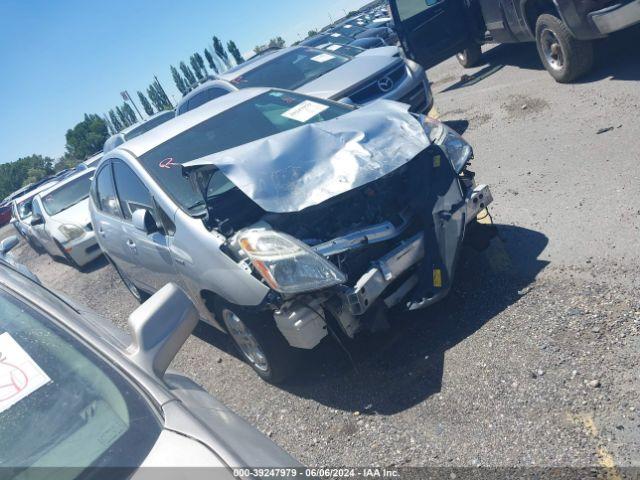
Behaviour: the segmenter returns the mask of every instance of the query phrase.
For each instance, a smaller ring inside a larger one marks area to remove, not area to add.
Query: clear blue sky
[[[143,92],[156,74],[170,96],[180,97],[170,77],[169,67],[210,45],[214,33],[224,41],[235,40],[241,52],[245,52],[275,36],[281,35],[290,44],[309,30],[329,23],[329,16],[338,17],[350,10],[366,4],[367,0],[204,0],[130,0],[90,1],[0,0],[0,95],[2,99],[0,121],[0,164],[34,153],[56,157],[64,153],[64,132],[82,120],[84,113],[104,113],[122,101],[118,93],[126,88],[133,97],[138,89]]]

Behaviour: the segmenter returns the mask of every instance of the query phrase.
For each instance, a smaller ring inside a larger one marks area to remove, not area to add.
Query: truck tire
[[[560,83],[568,83],[587,73],[592,68],[594,61],[594,50],[592,41],[583,41],[576,39],[562,21],[553,15],[543,14],[538,17],[536,24],[536,44],[539,55],[546,69],[555,80]]]
[[[464,50],[455,55],[458,61],[464,68],[471,68],[477,66],[480,61],[482,54],[481,46],[476,43],[471,43]]]
[[[243,360],[250,365],[257,374],[264,380],[273,384],[280,384],[292,375],[298,368],[300,354],[299,350],[291,347],[278,329],[272,314],[268,311],[254,312],[231,304],[220,299],[216,304],[215,313],[216,317],[226,330]]]

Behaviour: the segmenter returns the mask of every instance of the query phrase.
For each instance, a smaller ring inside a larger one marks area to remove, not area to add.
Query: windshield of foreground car
[[[301,47],[276,57],[233,79],[232,83],[239,88],[256,87],[270,87],[294,90],[322,76],[349,61],[349,58],[329,52],[324,52],[310,48]]]
[[[51,217],[73,206],[83,200],[88,198],[93,172],[91,172],[68,183],[56,190],[49,193],[42,197],[42,203],[45,210]]]
[[[29,469],[43,467],[79,467],[65,474],[63,478],[74,478],[81,475],[84,468],[92,466],[107,466],[138,465],[149,453],[160,433],[160,426],[156,415],[150,408],[148,401],[117,371],[55,323],[23,302],[0,290],[0,470],[11,478],[22,472],[26,478],[31,478]],[[31,472],[34,477],[45,478],[41,471]]]
[[[353,107],[289,92],[269,91],[248,100],[218,114],[182,133],[144,154],[139,159],[144,168],[148,171],[179,206],[190,213],[195,213],[193,209],[202,206],[202,195],[193,189],[188,179],[183,176],[180,164],[197,159],[307,124],[330,120],[352,111]]]

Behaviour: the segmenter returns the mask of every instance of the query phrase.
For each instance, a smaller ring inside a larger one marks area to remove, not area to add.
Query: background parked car
[[[12,215],[11,206],[9,202],[5,202],[7,203],[0,204],[0,227],[1,227],[9,223]]]
[[[143,121],[129,127],[116,134],[113,135],[106,140],[103,149],[103,153],[107,153],[123,143],[144,133],[173,118],[174,118],[175,114],[173,110],[168,110],[156,114]]]
[[[335,312],[336,327],[350,337],[367,326],[364,316],[386,289],[385,305],[390,308],[412,293],[420,296],[433,277],[439,282],[430,289],[434,296],[417,302],[419,308],[442,298],[448,291],[465,228],[491,200],[488,190],[480,190],[481,202],[465,169],[472,155],[471,146],[439,122],[421,124],[405,105],[383,100],[361,108],[274,89],[245,89],[216,99],[133,141],[124,149],[116,149],[101,164],[92,183],[91,215],[101,247],[133,295],[140,300],[172,281],[187,290],[204,320],[229,333],[245,360],[266,380],[279,383],[294,371],[300,349],[314,349],[328,332],[329,312]],[[422,227],[414,214],[403,217],[404,210],[417,201],[419,211],[431,216],[430,195],[439,196],[438,192],[449,192],[441,205],[453,206],[439,217],[437,238],[447,238],[447,248],[432,239],[436,233]],[[385,255],[391,273],[382,280],[380,272],[365,272]],[[376,283],[356,287],[365,277]],[[410,273],[419,262],[427,270]],[[431,164],[443,167],[431,175]],[[438,276],[431,269],[437,262]]]
[[[371,48],[378,48],[386,45],[386,43],[383,39],[375,37],[364,38],[356,39],[336,33],[328,34],[330,33],[325,33],[314,36],[303,41],[298,45],[304,46],[321,48],[326,45],[330,44],[351,45],[366,49]]]
[[[335,33],[349,37],[354,39],[377,38],[384,40],[387,45],[395,45],[398,41],[398,36],[393,30],[387,27],[372,27],[370,28],[360,27],[349,22],[345,22],[344,24],[333,28],[328,32]]]
[[[31,221],[32,233],[48,254],[54,257],[62,257],[71,265],[79,269],[99,257],[102,253],[96,239],[90,219],[89,208],[89,189],[95,170],[90,169],[78,172],[35,196],[33,200]]]
[[[413,112],[423,113],[429,111],[433,104],[433,97],[424,69],[414,62],[404,60],[397,55],[397,50],[385,48],[371,51],[367,54],[350,57],[323,50],[307,47],[286,48],[246,65],[244,64],[220,75],[220,79],[230,81],[236,88],[259,87],[272,87],[295,91],[317,97],[364,105],[380,99],[389,99],[410,104]]]
[[[38,193],[46,190],[56,184],[59,180],[50,180],[41,184],[36,189],[31,189],[26,193],[19,197],[15,198],[12,202],[12,218],[11,222],[21,237],[27,241],[33,249],[39,252],[43,251],[43,248],[36,237],[33,235],[31,222],[33,199]]]
[[[0,377],[5,395],[0,398],[0,464],[4,478],[59,478],[63,466],[66,478],[85,478],[88,471],[93,479],[97,469],[117,468],[122,470],[98,470],[122,478],[137,478],[138,467],[218,467],[216,478],[235,478],[228,469],[235,467],[299,467],[299,463],[188,378],[166,369],[198,322],[198,314],[184,292],[169,284],[129,317],[131,337],[91,312],[64,299],[17,272],[12,266],[0,259],[0,350],[3,354]]]
[[[234,85],[226,81],[215,80],[211,80],[204,83],[190,92],[182,98],[176,107],[175,114],[177,116],[181,115],[207,102],[231,92],[239,90]]]

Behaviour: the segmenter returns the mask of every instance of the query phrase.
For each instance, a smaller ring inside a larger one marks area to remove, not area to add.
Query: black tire
[[[216,304],[214,313],[219,321],[225,328],[242,359],[264,380],[272,384],[280,384],[293,375],[299,366],[301,351],[290,346],[277,327],[272,313],[268,311],[254,312],[231,304],[220,299]],[[256,359],[249,355],[240,343],[238,334],[233,331],[234,325],[238,320],[255,341],[262,354],[262,358]],[[235,315],[235,319],[229,318]]]
[[[482,54],[481,45],[475,43],[471,43],[462,51],[457,54],[456,57],[459,63],[465,68],[471,68],[477,66],[482,58]]]
[[[568,83],[587,73],[592,67],[594,63],[594,49],[592,41],[582,41],[575,38],[561,20],[552,14],[543,14],[538,17],[536,24],[535,38],[538,52],[544,66],[551,76],[559,83]]]
[[[125,286],[136,300],[141,304],[145,302],[151,296],[147,292],[137,287],[129,277],[123,272],[119,269],[115,262],[105,255],[105,256],[109,262],[114,268],[120,277],[122,281]]]

